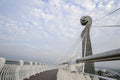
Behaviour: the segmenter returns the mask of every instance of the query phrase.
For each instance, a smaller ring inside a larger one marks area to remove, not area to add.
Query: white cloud
[[[44,55],[52,54],[56,56],[59,54],[60,55],[61,55],[61,60],[65,56],[61,54],[63,52],[64,53],[67,55],[71,55],[71,53],[65,53],[67,48],[71,46],[73,46],[72,45],[80,35],[81,32],[84,27],[81,26],[79,21],[80,17],[84,15],[88,15],[92,16],[93,20],[100,17],[105,14],[109,13],[112,10],[118,7],[117,5],[120,5],[120,2],[119,2],[115,4],[115,1],[113,0],[93,0],[95,1],[90,0],[84,1],[86,0],[77,0],[66,2],[63,0],[51,0],[47,2],[40,0],[33,0],[29,3],[31,3],[31,5],[25,5],[27,6],[26,10],[26,14],[20,16],[22,16],[22,17],[20,21],[4,18],[6,17],[0,17],[0,29],[2,29],[2,31],[0,37],[2,40],[13,41],[31,41],[32,43],[30,43],[36,45],[36,47],[40,44],[41,47],[45,47],[43,48],[49,51],[47,52],[42,52],[46,54]],[[99,28],[92,28],[91,33],[91,37],[94,42],[93,43],[93,47],[95,44],[96,51],[94,52],[97,52],[103,49],[104,47],[104,50],[113,49],[111,48],[112,46],[110,45],[114,45],[114,47],[119,47],[119,45],[117,45],[119,35],[116,35],[115,34],[114,32],[115,32],[119,34],[119,30],[111,28],[112,29],[104,28],[105,29]],[[110,17],[106,18],[95,23],[93,21],[93,26],[98,25],[106,25],[110,24],[110,25],[114,23],[115,24],[119,24],[119,15],[117,14],[115,14]],[[97,44],[103,43],[101,42],[106,43],[106,45],[105,47],[101,45],[100,46],[95,43],[99,43]],[[116,43],[109,45],[111,47],[107,47],[107,46],[112,40]],[[33,43],[39,43],[37,45]],[[52,59],[52,55],[48,55],[51,57]],[[61,49],[61,53],[60,54],[60,50],[58,49]],[[56,45],[54,48],[53,46],[56,44]],[[101,49],[96,49],[98,48],[103,48]],[[33,52],[34,53],[34,51],[37,49],[34,49]],[[40,54],[36,52],[35,52],[36,54]],[[109,37],[106,35],[109,34]],[[112,37],[114,38],[113,40]],[[111,39],[110,41],[108,40]],[[102,41],[101,40],[102,37]]]
[[[33,30],[30,29],[29,24],[26,24],[26,26],[24,25],[20,25],[15,21],[9,20],[5,20],[1,18],[0,24],[2,20],[3,25],[2,23],[1,26],[2,31],[0,37],[2,40],[12,41],[25,40],[40,40],[42,36],[40,35],[39,34],[36,30],[39,29],[41,30],[41,25],[40,28],[37,24],[35,25],[39,27],[35,28],[31,29]]]

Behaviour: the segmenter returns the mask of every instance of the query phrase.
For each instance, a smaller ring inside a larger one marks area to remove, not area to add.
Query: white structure
[[[31,62],[24,62],[21,60],[17,61],[13,61],[5,60],[5,59],[0,57],[0,80],[22,80],[26,78],[29,78],[31,76],[44,71],[48,70],[55,69],[55,67],[46,65],[46,64],[37,63],[37,62],[34,63],[30,61]]]
[[[67,69],[69,68],[62,68],[60,67],[58,71],[57,78],[57,80],[100,80],[96,77],[94,77],[90,78],[92,77],[87,74],[83,74],[85,73],[79,70],[81,66],[81,69],[83,64],[84,63],[78,63],[80,64],[75,64],[69,67],[71,68]],[[79,67],[79,69],[76,68]],[[65,65],[60,65],[63,66]]]

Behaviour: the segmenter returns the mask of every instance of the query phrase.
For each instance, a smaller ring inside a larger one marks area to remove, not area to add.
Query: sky
[[[81,40],[80,34],[84,27],[80,25],[80,18],[85,15],[88,15],[92,17],[93,21],[90,36],[91,34],[91,38],[93,50],[93,54],[95,54],[106,51],[120,48],[120,28],[116,27],[93,27],[96,26],[111,25],[115,25],[119,24],[120,19],[119,15],[120,11],[118,11],[109,16],[105,18],[95,22],[95,20],[120,7],[120,0],[8,0],[0,0],[0,57],[3,57],[7,59],[14,60],[34,61],[55,64],[53,63],[57,64],[72,57],[81,57],[81,44],[79,44]],[[75,50],[78,45],[80,47],[74,55]],[[116,66],[119,65],[115,64]]]

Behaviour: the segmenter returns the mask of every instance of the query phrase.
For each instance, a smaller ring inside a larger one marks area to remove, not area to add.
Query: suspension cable
[[[120,27],[120,25],[106,25],[104,26],[92,26],[95,27]]]
[[[100,20],[114,13],[115,12],[119,11],[120,9],[120,8],[119,8],[115,10],[99,18],[94,21],[95,22]]]
[[[80,46],[82,39],[79,41],[79,43],[72,54],[69,59],[70,60],[74,58]]]
[[[83,39],[84,39],[85,35],[86,34],[84,34],[79,43],[75,49],[73,53],[68,60],[69,61],[71,61],[75,56],[76,58],[77,52],[81,44]]]

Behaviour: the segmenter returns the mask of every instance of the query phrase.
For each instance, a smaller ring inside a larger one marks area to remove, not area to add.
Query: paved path
[[[23,79],[26,80],[57,80],[57,74],[58,70],[56,68],[55,70],[51,70],[37,74],[34,76],[32,76],[28,79]]]

